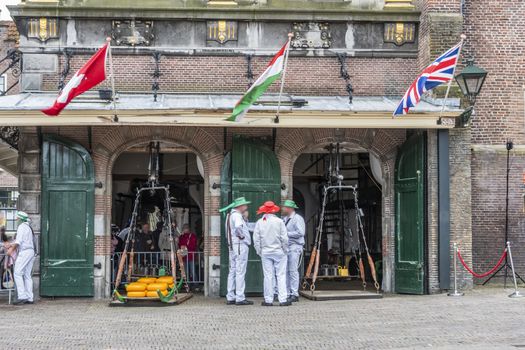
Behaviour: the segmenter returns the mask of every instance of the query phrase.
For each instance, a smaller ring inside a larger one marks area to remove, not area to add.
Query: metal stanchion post
[[[453,259],[454,277],[454,291],[447,294],[448,296],[459,297],[457,296],[462,296],[465,294],[458,290],[457,279],[457,256],[458,250],[457,243],[453,243],[454,253]]]
[[[507,246],[508,254],[510,261],[513,279],[515,289],[513,293],[509,295],[509,297],[514,298],[522,297],[524,296],[518,289],[515,271],[514,269],[514,265],[511,250],[511,246],[509,241],[507,241]]]

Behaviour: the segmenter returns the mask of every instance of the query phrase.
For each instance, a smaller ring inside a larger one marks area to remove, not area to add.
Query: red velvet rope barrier
[[[501,264],[505,258],[507,254],[507,250],[506,247],[502,255],[496,265],[490,270],[482,274],[479,274],[475,272],[470,268],[467,266],[461,255],[459,249],[457,252],[458,257],[465,269],[475,277],[478,278],[483,278],[491,274],[497,270],[497,269]]]

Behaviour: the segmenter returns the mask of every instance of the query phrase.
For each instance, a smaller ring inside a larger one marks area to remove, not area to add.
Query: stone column
[[[396,157],[396,152],[392,152],[381,158],[383,165],[382,164],[384,182],[384,186],[382,190],[382,243],[383,265],[383,275],[382,288],[386,293],[394,292],[395,270],[395,210],[394,187],[394,183],[395,177],[394,173]]]
[[[40,153],[40,139],[37,132],[37,128],[20,128],[20,137],[18,145],[19,152],[18,156],[19,172],[19,190],[18,209],[27,212],[31,220],[31,225],[37,238],[40,243],[41,223],[41,211],[40,202],[41,194]],[[39,289],[40,263],[40,255],[35,260],[33,274],[33,288],[37,296]]]

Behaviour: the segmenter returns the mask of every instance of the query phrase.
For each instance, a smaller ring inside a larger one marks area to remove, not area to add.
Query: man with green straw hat
[[[287,281],[288,297],[290,302],[295,302],[299,301],[299,265],[303,251],[305,242],[305,221],[295,210],[299,208],[293,200],[284,200],[282,207],[282,220],[284,221],[288,235],[288,252]]]
[[[230,211],[226,218],[226,234],[229,250],[229,269],[227,287],[227,305],[253,305],[252,301],[246,300],[245,295],[245,278],[248,260],[249,247],[251,244],[251,238],[246,218],[248,213],[248,206],[251,202],[247,201],[244,196],[236,199],[229,205],[219,210],[221,213]]]
[[[33,231],[29,224],[29,219],[28,214],[22,211],[17,211],[16,214],[17,222],[19,223],[16,234],[14,243],[6,254],[11,255],[15,249],[18,249],[18,256],[15,262],[14,271],[14,278],[17,291],[18,300],[13,304],[17,305],[28,304],[33,304],[33,290],[32,273],[33,265],[36,253],[36,244]]]

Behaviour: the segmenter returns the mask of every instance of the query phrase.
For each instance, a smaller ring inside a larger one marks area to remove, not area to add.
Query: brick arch
[[[180,145],[187,148],[192,152],[198,155],[203,163],[205,175],[218,174],[220,170],[210,166],[208,160],[222,154],[221,149],[214,137],[205,130],[200,128],[167,127],[161,128],[117,127],[111,129],[104,135],[100,139],[98,143],[94,145],[94,155],[97,165],[97,179],[108,183],[111,179],[113,164],[121,153],[135,145],[153,141],[160,141]]]
[[[397,147],[405,140],[397,135],[390,135],[398,131],[389,132],[384,130],[350,129],[342,131],[338,134],[338,131],[333,129],[319,129],[313,131],[305,130],[300,134],[290,136],[290,141],[284,141],[280,143],[277,153],[281,166],[281,172],[283,177],[292,177],[294,165],[298,157],[303,153],[307,153],[311,150],[333,143],[342,142],[348,143],[364,149],[371,153],[382,161],[382,169],[384,174],[389,173],[394,169],[389,164],[388,160],[395,156],[397,152]]]
[[[114,164],[117,158],[128,149],[136,145],[154,141],[158,141],[176,144],[184,147],[199,156],[203,163],[204,173],[204,188],[207,189],[210,175],[220,174],[220,162],[216,160],[222,157],[222,152],[214,138],[205,130],[200,128],[194,129],[178,127],[159,128],[155,129],[130,127],[117,127],[110,130],[100,137],[99,141],[94,145],[93,159],[95,163],[97,181],[103,184],[102,188],[96,190],[95,199],[95,214],[104,217],[101,230],[105,232],[110,232],[110,223],[112,204],[112,173]],[[210,193],[204,192],[203,227],[207,233],[207,213],[210,213]]]

